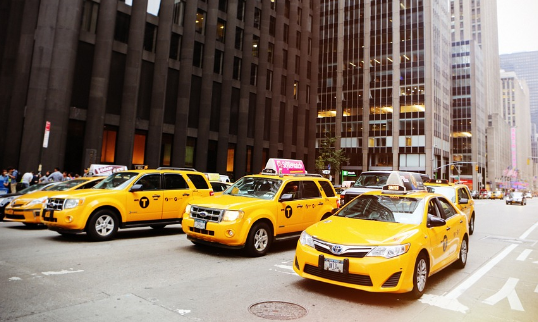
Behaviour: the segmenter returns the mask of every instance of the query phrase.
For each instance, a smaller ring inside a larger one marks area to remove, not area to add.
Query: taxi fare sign
[[[274,170],[278,174],[305,174],[306,172],[303,162],[300,160],[284,159],[280,159],[272,158],[268,160],[266,165],[266,169],[270,169]]]

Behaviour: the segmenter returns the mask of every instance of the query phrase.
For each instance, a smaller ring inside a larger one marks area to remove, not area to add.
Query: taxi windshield
[[[282,184],[282,180],[260,177],[244,177],[238,181],[226,190],[223,194],[227,195],[248,197],[261,199],[270,200],[274,198],[279,189]]]
[[[369,173],[367,174],[361,174],[353,186],[355,188],[373,187],[381,189],[383,186],[387,184],[387,180],[389,176],[389,173]]]
[[[119,172],[108,176],[101,182],[94,186],[94,189],[119,190],[121,190],[128,186],[138,175],[138,173],[132,172]]]
[[[456,191],[454,187],[436,186],[427,186],[428,192],[441,194],[454,203],[456,202]]]
[[[373,195],[362,195],[345,206],[336,216],[357,219],[410,224],[420,224],[423,218],[425,202],[423,198],[412,198],[403,196]]]
[[[86,180],[80,180],[74,179],[76,180],[72,180],[66,181],[44,188],[43,191],[65,191],[75,187],[84,183],[89,182]]]

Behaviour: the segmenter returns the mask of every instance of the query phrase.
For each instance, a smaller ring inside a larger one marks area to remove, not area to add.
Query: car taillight
[[[210,191],[210,196],[213,196],[214,194],[214,192],[212,191]]]

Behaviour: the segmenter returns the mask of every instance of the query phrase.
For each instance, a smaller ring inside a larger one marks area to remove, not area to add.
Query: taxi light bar
[[[393,194],[407,194],[407,192],[405,186],[393,184],[389,185],[386,185],[382,187],[382,193]]]
[[[446,184],[449,184],[449,181],[446,179],[431,179],[426,183]]]

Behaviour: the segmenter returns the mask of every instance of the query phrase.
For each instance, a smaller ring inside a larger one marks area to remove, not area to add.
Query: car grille
[[[46,205],[46,209],[48,210],[52,210],[59,211],[63,210],[63,207],[65,199],[61,198],[49,198]]]
[[[343,245],[335,244],[324,241],[317,238],[313,237],[314,246],[317,251],[335,256],[341,257],[362,258],[371,251],[375,247],[367,246],[355,246]]]
[[[222,216],[225,210],[207,208],[192,206],[191,208],[190,217],[192,218],[205,220],[213,222],[219,222],[222,220]]]
[[[385,288],[392,287],[398,286],[397,285],[401,276],[402,272],[398,272],[396,273],[395,273],[381,286]]]
[[[306,264],[304,268],[304,272],[311,275],[323,278],[340,282],[364,286],[373,286],[371,279],[368,275],[364,275],[347,273],[341,273],[329,271],[323,269],[312,265]]]
[[[6,213],[5,218],[10,219],[19,219],[24,220],[26,216],[22,215],[7,214]]]
[[[214,236],[214,231],[202,229],[200,229],[193,227],[189,227],[189,230],[192,232],[206,235],[213,236]]]

